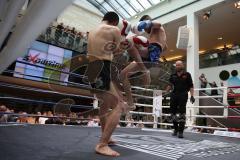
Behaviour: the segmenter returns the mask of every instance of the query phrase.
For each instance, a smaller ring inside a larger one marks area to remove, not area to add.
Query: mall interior
[[[157,62],[148,67],[151,81],[148,85],[143,84],[144,73],[139,70],[133,73],[129,79],[130,88],[135,108],[127,113],[122,113],[115,132],[111,136],[117,141],[113,148],[122,154],[116,159],[170,159],[174,160],[183,159],[239,159],[240,153],[240,23],[240,0],[234,0],[0,0],[0,156],[3,160],[16,159],[75,159],[93,160],[98,159],[113,159],[108,156],[94,153],[94,147],[100,136],[102,124],[100,113],[102,100],[96,96],[86,75],[89,61],[89,37],[98,26],[103,23],[103,16],[110,12],[115,12],[119,17],[119,22],[116,27],[121,31],[123,22],[127,22],[130,27],[128,35],[124,38],[138,36],[133,31],[133,27],[141,23],[140,18],[147,14],[151,17],[150,24],[158,23],[166,31],[166,47],[158,58]],[[172,117],[171,100],[172,93],[166,91],[167,86],[173,85],[170,79],[175,72],[178,62],[183,63],[185,72],[191,74],[193,86],[194,102],[191,101],[192,92],[188,92],[188,99],[186,103],[184,139],[179,139],[171,135],[174,128]],[[127,49],[121,54],[113,55],[113,61],[119,74],[128,65],[136,62]],[[124,101],[127,101],[127,91],[119,89]],[[123,86],[125,82],[119,82],[119,86]],[[113,107],[108,114],[114,111]]]

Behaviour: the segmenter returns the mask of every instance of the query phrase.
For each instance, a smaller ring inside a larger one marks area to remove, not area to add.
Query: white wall
[[[220,72],[224,70],[228,71],[230,74],[230,78],[229,80],[231,85],[232,81],[232,80],[236,80],[236,78],[240,79],[240,63],[237,64],[227,65],[216,67],[214,67],[202,69],[199,70],[200,75],[202,73],[204,73],[208,81],[211,82],[215,81],[219,87],[220,85],[220,83],[221,81],[219,77]],[[238,77],[235,77],[235,78],[231,76],[231,72],[234,70],[237,70],[238,72]],[[238,86],[240,86],[240,84],[239,84]],[[240,83],[240,80],[239,82]]]
[[[58,22],[62,22],[66,25],[71,26],[69,27],[74,27],[78,30],[82,32],[86,32],[96,27],[101,21],[103,16],[102,15],[82,7],[74,4],[65,9],[63,13],[59,16],[57,20]]]

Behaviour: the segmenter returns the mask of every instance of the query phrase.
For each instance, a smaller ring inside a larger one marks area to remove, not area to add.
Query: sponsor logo
[[[55,61],[48,60],[39,58],[37,57],[41,54],[39,53],[40,54],[32,55],[30,54],[24,57],[23,60],[29,62],[33,64],[41,64],[52,67],[56,68],[60,68],[61,69],[65,68],[64,64],[59,63]]]

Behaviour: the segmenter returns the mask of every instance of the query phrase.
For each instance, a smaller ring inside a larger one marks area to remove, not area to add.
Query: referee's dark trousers
[[[178,133],[183,133],[185,127],[186,117],[186,105],[188,98],[188,92],[173,92],[172,94],[171,92],[170,107],[174,130],[180,132]],[[179,114],[178,118],[177,115],[177,114]]]

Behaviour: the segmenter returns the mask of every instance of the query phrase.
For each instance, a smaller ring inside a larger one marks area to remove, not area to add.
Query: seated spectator
[[[31,124],[35,124],[36,120],[36,117],[27,117],[27,123]]]
[[[1,123],[6,123],[8,118],[8,115],[4,114],[1,114],[0,117],[0,123],[3,122]],[[6,106],[5,105],[1,105],[0,108],[0,112],[6,112],[8,110]]]
[[[48,119],[45,121],[45,124],[54,124],[54,118],[49,118],[52,117],[53,117],[53,115],[52,111],[48,111],[47,114]]]
[[[44,117],[40,117],[39,120],[39,124],[45,124],[46,120],[48,120],[48,118]],[[47,116],[47,112],[45,112],[41,115],[46,116]]]
[[[28,117],[27,116],[23,116],[27,114],[26,112],[19,111],[21,112],[18,113],[23,115],[21,117],[20,115],[17,121],[17,122],[22,123],[28,123]]]
[[[17,116],[13,115],[9,115],[8,118],[8,122],[16,122],[18,118]],[[10,113],[14,113],[16,112],[12,109],[13,110],[9,110]]]
[[[207,131],[205,132],[212,134],[214,133],[214,129],[207,129]],[[213,127],[210,125],[208,125],[208,127]]]
[[[35,124],[39,124],[39,118],[41,117],[36,117],[35,122]],[[37,112],[37,115],[40,116],[41,116],[41,112]]]
[[[136,126],[134,124],[134,120],[132,118],[128,118],[127,121],[129,121],[126,126],[127,127],[131,128],[135,128]]]
[[[144,128],[144,123],[143,125],[142,120],[139,120],[139,123],[135,126],[138,128]]]
[[[87,125],[89,127],[98,127],[99,125],[98,119],[93,119],[89,121]]]

